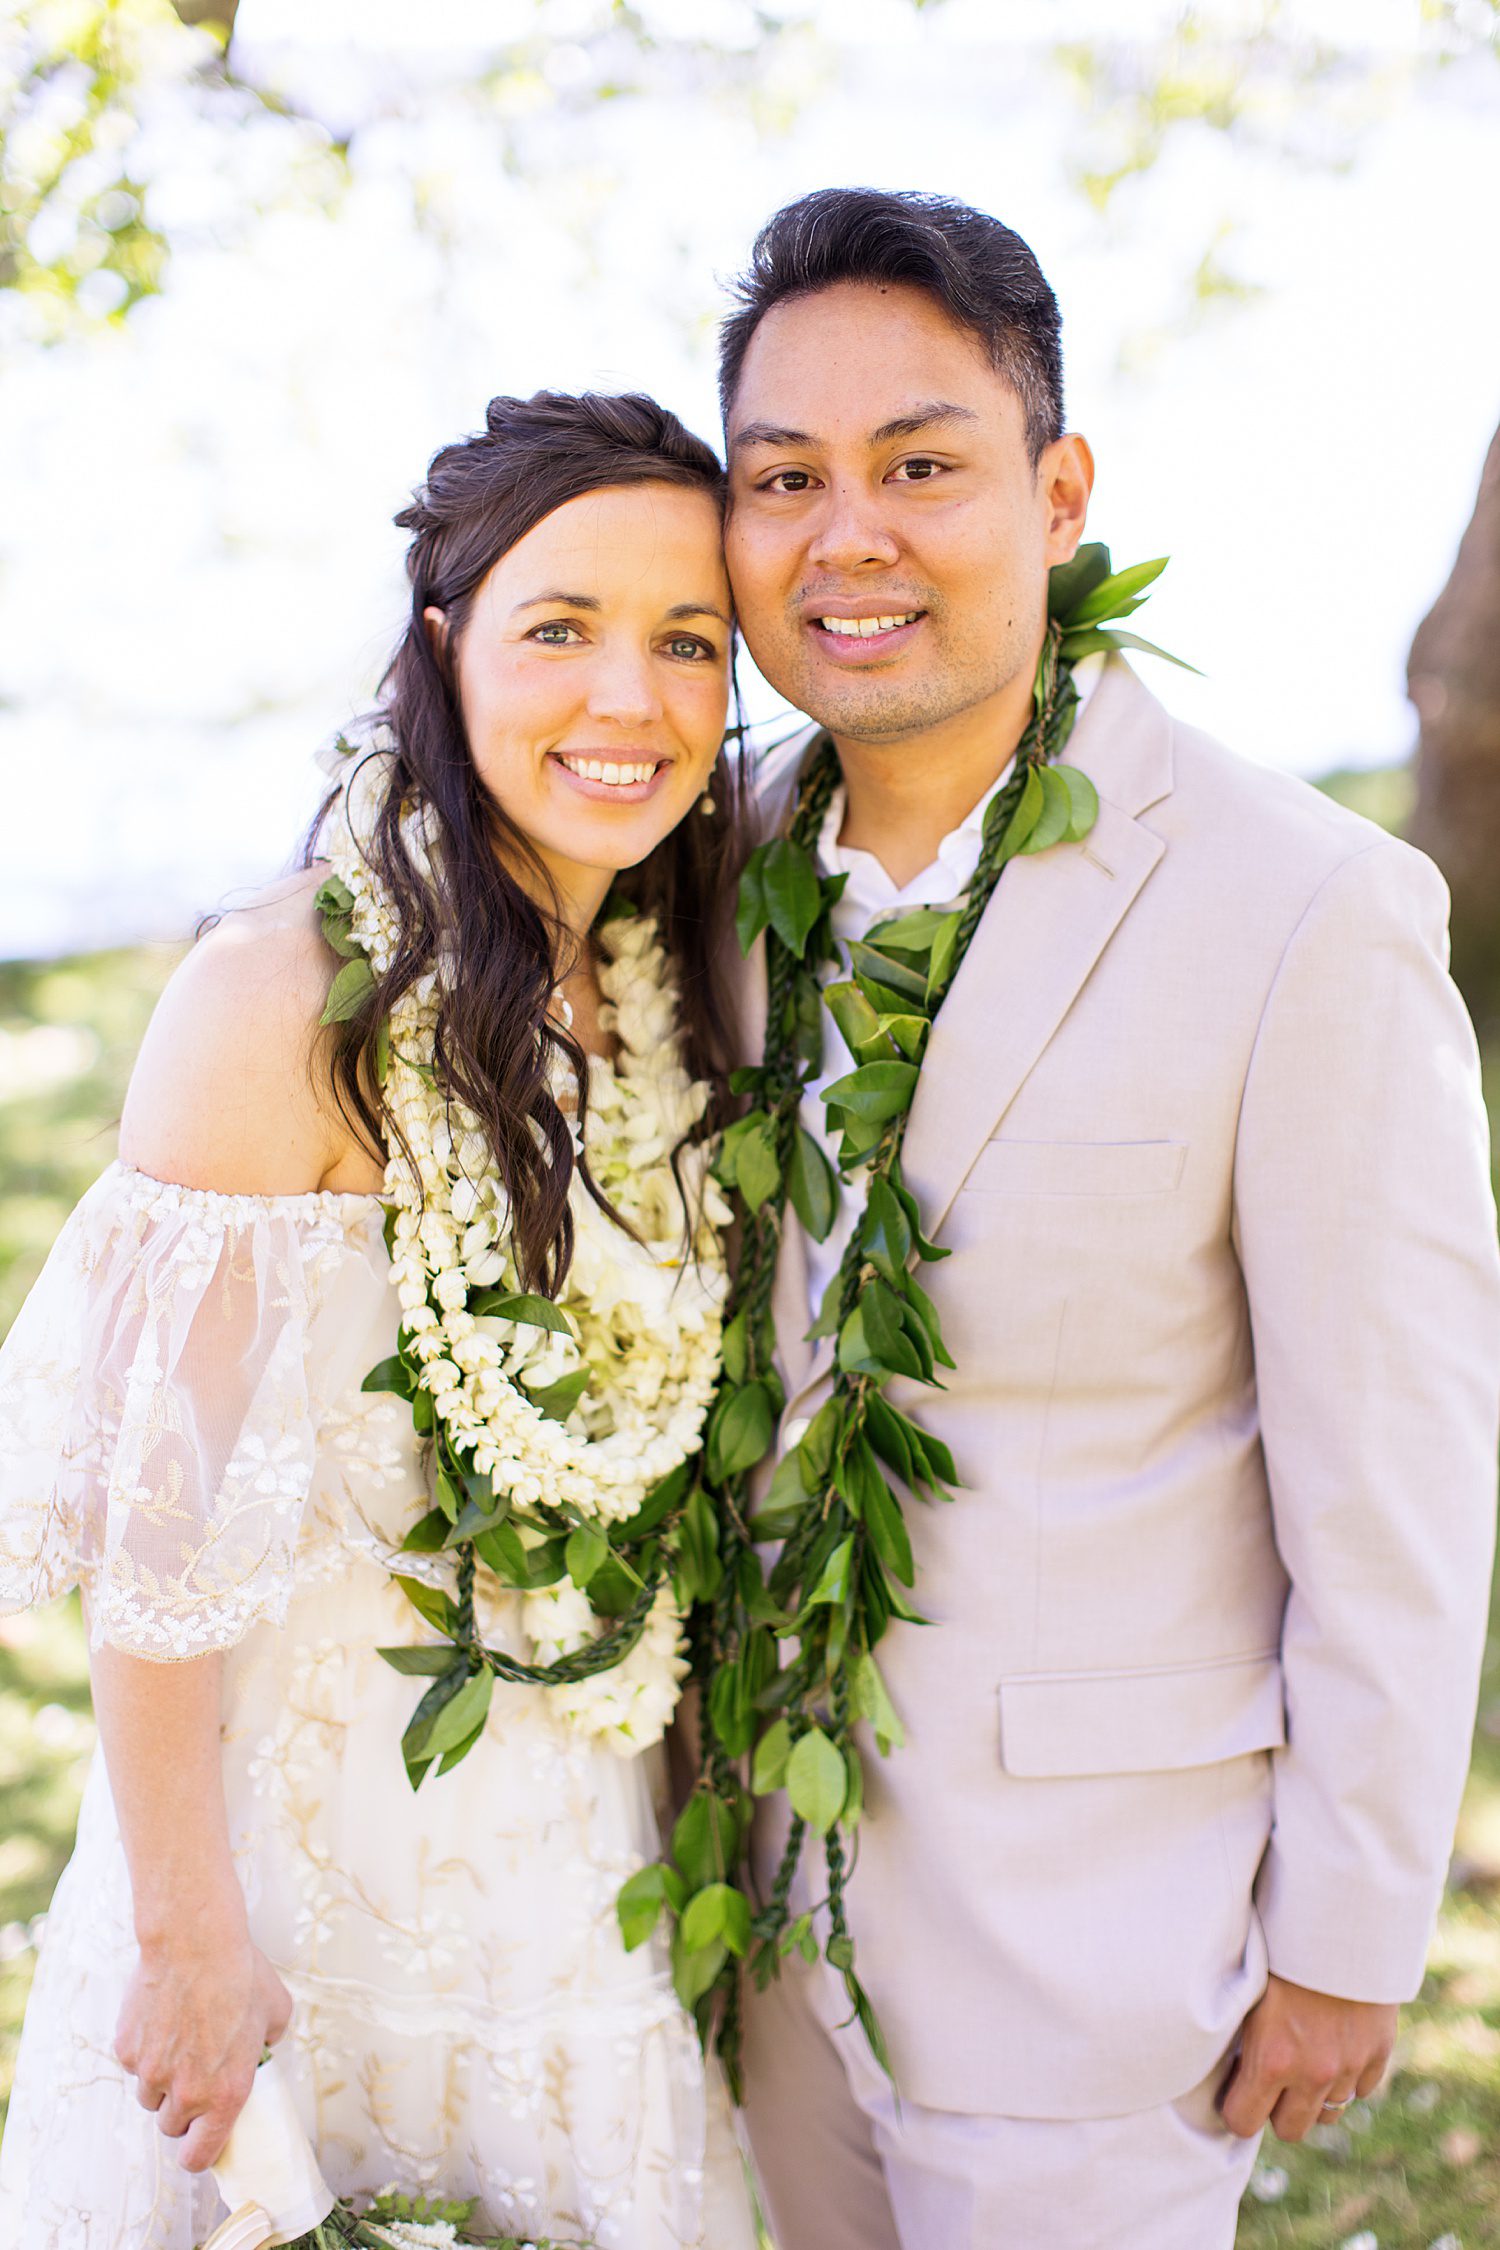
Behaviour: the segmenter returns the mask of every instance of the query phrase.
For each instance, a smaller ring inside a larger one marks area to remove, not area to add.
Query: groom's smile
[[[1022,399],[979,341],[917,287],[844,282],[772,306],[753,333],[730,404],[727,431],[732,496],[725,541],[739,614],[752,655],[773,686],[844,742],[882,744],[978,728],[990,742],[1013,742],[1023,722],[1043,627],[1046,574],[1057,526],[1057,477],[1076,473],[1076,439],[1060,439],[1033,460]]]

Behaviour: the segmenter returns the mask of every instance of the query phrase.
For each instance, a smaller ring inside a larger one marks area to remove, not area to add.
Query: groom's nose
[[[881,494],[859,480],[830,482],[817,517],[807,551],[809,565],[831,572],[853,572],[872,567],[888,568],[899,559],[900,549],[881,506]]]

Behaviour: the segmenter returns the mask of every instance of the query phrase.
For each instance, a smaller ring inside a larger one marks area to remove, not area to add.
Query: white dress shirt
[[[817,855],[822,875],[847,874],[845,890],[833,910],[833,929],[841,948],[866,937],[876,917],[887,917],[919,907],[954,907],[975,874],[981,852],[984,820],[990,804],[1013,772],[1012,758],[959,825],[944,837],[932,862],[903,887],[897,887],[876,855],[839,842],[847,802],[842,783],[833,793],[819,837]],[[863,1201],[862,1172],[850,1187],[840,1180],[835,1222],[822,1243],[806,1239],[810,1319],[816,1319],[825,1291],[838,1270]],[[825,1016],[823,1066],[804,1092],[799,1115],[835,1164],[840,1136],[828,1130],[828,1113],[820,1097],[824,1089],[856,1066],[840,1035]],[[1103,657],[1089,656],[1074,669],[1081,710],[1103,669]],[[822,980],[825,984],[847,974],[847,954],[837,963],[825,964]]]

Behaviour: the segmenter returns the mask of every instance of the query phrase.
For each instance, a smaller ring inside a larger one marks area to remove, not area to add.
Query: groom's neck
[[[984,701],[933,726],[896,736],[879,738],[832,732],[846,784],[846,804],[839,843],[873,854],[896,886],[903,887],[930,865],[945,837],[958,828],[1010,762],[1031,712],[1030,670]]]

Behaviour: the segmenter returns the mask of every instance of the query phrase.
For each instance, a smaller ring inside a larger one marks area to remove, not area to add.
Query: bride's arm
[[[253,1944],[229,1845],[220,1753],[220,1654],[162,1664],[105,1647],[91,1656],[95,1708],[129,1872],[139,1958],[119,2019],[115,2051],[165,2134],[181,2140],[181,2162],[195,2172],[215,2162],[249,2090],[262,2048],[284,2032],[291,2010],[286,1988]],[[152,1177],[225,1193],[278,1196],[316,1189],[351,1161],[350,1143],[321,1087],[316,1027],[335,963],[321,944],[305,879],[273,902],[227,918],[188,957],[162,997],[132,1080],[121,1129],[121,1158]]]
[[[180,2161],[188,2171],[204,2170],[217,2159],[250,2088],[263,2047],[279,2039],[291,2015],[290,1997],[274,1970],[251,1942],[244,1901],[229,1849],[220,1759],[219,1700],[221,1658],[217,1653],[163,1665],[105,1647],[91,1656],[94,1703],[130,1877],[139,1958],[118,2021],[115,2054],[137,2081],[137,2097],[167,2136],[181,2139]]]

